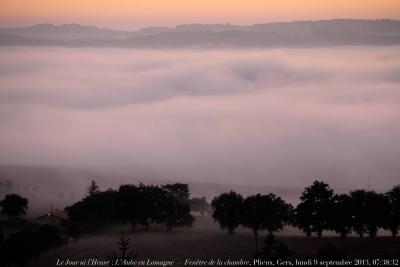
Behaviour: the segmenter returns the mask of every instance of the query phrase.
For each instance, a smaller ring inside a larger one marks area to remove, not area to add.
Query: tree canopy
[[[392,234],[392,237],[396,237],[398,233],[400,222],[400,185],[393,187],[388,193],[387,191],[386,195],[388,199],[390,209],[389,210],[388,216],[385,227],[386,228],[390,230]]]
[[[211,204],[213,211],[212,217],[220,224],[221,229],[228,229],[229,234],[234,234],[235,229],[240,225],[242,220],[243,204],[243,197],[239,194],[233,191],[229,191],[231,192],[221,194],[213,199]]]
[[[0,203],[2,207],[2,213],[6,214],[10,216],[19,217],[17,216],[25,215],[28,208],[28,199],[22,197],[16,194],[8,194],[10,195],[6,195],[4,199]]]
[[[137,225],[141,225],[148,229],[151,223],[161,224],[170,230],[176,227],[191,227],[194,219],[190,212],[189,199],[189,189],[187,184],[171,184],[159,186],[139,184],[138,186],[134,185],[121,185],[118,191],[110,189],[105,191],[99,191],[94,194],[89,195],[80,201],[67,208],[70,218],[74,222],[79,222],[88,228],[96,228],[115,223],[129,223],[134,230]]]
[[[328,221],[330,210],[332,206],[333,202],[333,197],[334,193],[332,189],[330,189],[329,185],[321,181],[316,181],[310,186],[305,188],[300,198],[301,202],[297,207],[295,214],[295,222],[298,227],[302,230],[309,236],[314,232],[321,238],[323,231],[329,229],[329,221]]]

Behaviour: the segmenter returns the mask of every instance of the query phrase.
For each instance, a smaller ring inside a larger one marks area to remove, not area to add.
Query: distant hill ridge
[[[400,21],[387,19],[379,20],[336,19],[332,20],[308,21],[279,22],[257,24],[246,26],[226,24],[192,24],[178,25],[174,27],[149,27],[134,31],[123,31],[78,24],[64,24],[60,25],[46,24],[41,24],[20,28],[0,28],[0,45],[5,46],[23,45],[28,46],[65,46],[80,47],[84,46],[95,47],[101,46],[118,47],[138,47],[143,48],[162,47],[166,48],[183,47],[238,47],[315,46],[362,45],[393,45],[400,44]]]

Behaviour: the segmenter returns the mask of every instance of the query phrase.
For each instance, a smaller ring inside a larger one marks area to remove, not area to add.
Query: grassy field
[[[175,261],[175,266],[179,266],[187,259],[200,259],[204,260],[213,259],[251,259],[255,250],[254,237],[251,232],[245,229],[239,229],[235,235],[229,236],[225,231],[221,231],[218,226],[208,217],[198,217],[193,229],[178,229],[171,232],[156,227],[148,232],[141,230],[133,232],[127,227],[114,227],[97,234],[83,236],[78,242],[71,242],[65,246],[52,251],[31,262],[28,266],[37,267],[56,266],[57,259],[83,260],[91,258],[106,259],[112,255],[113,251],[118,252],[118,241],[123,230],[131,240],[131,246],[137,252],[140,259],[169,260]],[[383,236],[373,239],[352,237],[344,239],[334,236],[328,236],[321,239],[315,238],[306,238],[298,232],[292,229],[288,229],[278,235],[278,239],[294,252],[292,259],[305,259],[314,257],[322,246],[329,244],[333,244],[352,258],[371,258],[379,256],[394,257],[400,255],[400,238],[395,239]],[[265,233],[260,238],[260,246],[262,246]]]

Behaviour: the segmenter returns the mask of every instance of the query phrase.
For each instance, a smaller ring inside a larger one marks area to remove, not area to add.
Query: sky
[[[168,26],[189,23],[217,23],[250,24],[265,22],[303,20],[313,20],[339,18],[379,19],[385,18],[400,19],[400,1],[396,0],[167,0],[119,0],[113,1],[103,0],[0,0],[0,26],[4,27],[15,26],[25,26],[40,23],[77,23],[94,25],[118,29],[137,29],[143,27],[163,25]]]
[[[296,186],[302,187],[316,179],[325,180],[334,187],[365,187],[366,177],[371,176],[371,188],[387,189],[399,183],[400,133],[400,78],[400,48],[396,46],[383,47],[347,47],[311,49],[231,50],[149,50],[94,48],[0,47],[0,61],[9,63],[0,65],[0,164],[20,165],[97,167],[131,171],[132,176],[174,180],[263,185]]]

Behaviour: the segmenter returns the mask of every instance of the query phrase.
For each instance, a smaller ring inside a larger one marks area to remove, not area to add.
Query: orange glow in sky
[[[173,25],[187,23],[218,23],[249,24],[276,21],[311,20],[339,18],[355,18],[376,19],[385,18],[400,19],[400,0],[394,0],[116,0],[112,1],[108,0],[0,0],[0,26],[15,26],[39,23],[75,23],[89,24],[124,29],[133,29],[146,26],[163,25]]]

